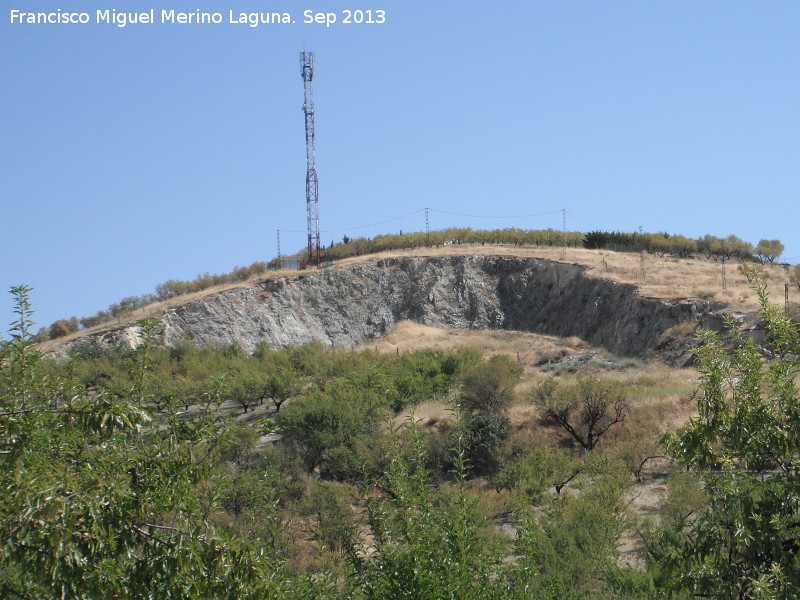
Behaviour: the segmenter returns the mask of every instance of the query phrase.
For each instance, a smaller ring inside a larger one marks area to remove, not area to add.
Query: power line
[[[587,226],[588,227],[594,227],[594,226],[588,223],[577,217],[568,211],[567,210],[567,214],[572,218]]]
[[[332,229],[321,230],[320,233],[335,233],[368,228],[399,221],[424,212],[427,215],[429,211],[452,216],[457,216],[482,219],[509,219],[530,218],[556,214],[565,213],[574,219],[590,227],[592,226],[563,209],[524,215],[473,215],[441,210],[429,207],[427,208],[422,208],[400,216],[368,224]],[[305,233],[301,230],[290,230],[282,228],[279,230],[284,233]]]
[[[523,218],[529,218],[548,215],[552,214],[561,213],[562,209],[534,214],[520,215],[504,215],[500,216],[496,215],[475,215],[451,212],[430,208],[429,210],[437,213],[464,217],[486,219],[500,219]]]
[[[365,225],[335,229],[322,230],[321,233],[331,233],[354,230],[357,229],[362,229],[397,221],[401,220],[420,213],[426,209],[420,209],[408,214],[383,221]]]

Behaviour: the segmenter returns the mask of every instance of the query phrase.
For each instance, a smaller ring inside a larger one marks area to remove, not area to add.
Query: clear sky
[[[123,297],[151,292],[161,282],[220,272],[276,256],[276,230],[281,229],[281,251],[294,252],[305,246],[305,149],[299,53],[304,49],[316,53],[315,99],[322,241],[424,228],[424,207],[430,207],[433,230],[450,226],[561,228],[561,208],[567,209],[569,230],[665,231],[690,236],[735,234],[753,243],[764,237],[783,240],[789,262],[800,262],[800,168],[800,4],[795,1],[545,1],[503,2],[392,0],[328,1],[117,0],[7,0],[0,11],[0,100],[2,143],[0,150],[0,315],[2,330],[12,319],[10,285],[30,284],[39,326],[70,315],[89,316]],[[11,24],[11,10],[49,12],[87,12],[88,24]],[[134,10],[155,10],[156,23],[119,26],[95,22],[98,9]],[[221,24],[162,24],[161,10],[220,12]],[[288,11],[296,23],[251,26],[227,22],[241,12]],[[345,10],[385,11],[385,23],[344,24]],[[305,9],[335,13],[334,25],[303,23]],[[447,214],[503,216],[552,213],[530,218],[485,219]]]

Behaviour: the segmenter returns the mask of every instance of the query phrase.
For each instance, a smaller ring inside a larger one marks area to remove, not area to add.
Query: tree
[[[669,250],[670,253],[679,257],[680,258],[689,258],[693,253],[697,251],[698,247],[696,240],[680,235],[672,235],[670,239]]]
[[[474,473],[486,474],[495,471],[499,468],[498,448],[510,433],[510,423],[505,413],[513,399],[513,390],[521,375],[521,368],[514,364],[506,355],[495,355],[489,361],[475,365],[468,370],[463,379],[460,401],[460,407],[463,412],[463,424],[465,428],[465,454]]]
[[[710,234],[706,234],[697,240],[697,248],[708,260],[720,253],[723,242],[719,237]]]
[[[789,281],[796,287],[800,290],[800,265],[794,265],[789,272]]]
[[[513,390],[521,375],[521,369],[516,365],[505,355],[494,355],[489,361],[475,365],[468,370],[463,377],[460,401],[461,408],[468,413],[489,414],[501,414],[509,407],[513,399]]]
[[[783,243],[776,239],[761,239],[754,251],[763,264],[767,260],[771,265],[784,251],[784,247]]]
[[[274,371],[270,373],[265,383],[264,390],[265,396],[270,398],[275,408],[275,413],[278,413],[282,406],[289,398],[293,397],[299,393],[302,387],[303,381],[299,373],[290,367],[285,367],[277,366]]]
[[[727,260],[733,257],[743,260],[752,259],[752,255],[754,250],[752,244],[734,235],[730,235],[723,240],[722,253]]]
[[[654,234],[645,234],[640,238],[643,248],[649,252],[656,253],[660,258],[670,251],[672,241],[669,235],[665,231],[664,233]]]
[[[49,338],[52,339],[69,335],[78,331],[80,327],[77,317],[72,317],[69,319],[59,319],[51,324],[49,330]]]
[[[554,487],[557,494],[571,481],[575,479],[584,467],[582,459],[571,451],[558,448],[552,449],[545,447],[535,448],[527,457],[516,462],[506,465],[494,480],[495,490],[516,489],[525,494],[530,502],[534,504],[539,504],[548,488]]]
[[[620,383],[610,379],[602,379],[595,377],[582,377],[573,383],[560,383],[556,378],[550,377],[532,391],[531,400],[542,409],[546,418],[559,425],[584,449],[588,451],[593,450],[601,438],[612,426],[625,420],[629,410],[625,392]]]
[[[342,466],[334,463],[341,461],[354,462],[354,447],[359,438],[377,436],[379,423],[385,412],[385,407],[379,398],[356,388],[342,379],[334,379],[328,383],[325,390],[312,390],[278,415],[277,420],[284,443],[294,449],[309,473],[319,467],[323,471],[343,472]]]
[[[266,383],[265,378],[255,375],[249,374],[241,374],[237,377],[227,386],[226,393],[226,397],[230,400],[240,405],[243,409],[243,413],[247,413],[250,408],[257,405],[264,399]]]
[[[500,598],[502,591],[496,576],[503,569],[499,554],[492,552],[480,535],[485,520],[479,519],[475,501],[468,496],[465,483],[466,467],[463,455],[456,453],[456,487],[451,491],[437,491],[432,485],[426,468],[422,440],[418,431],[413,431],[411,442],[411,458],[407,457],[397,438],[390,452],[389,463],[377,486],[386,493],[368,500],[368,520],[374,548],[353,546],[348,554],[360,593],[368,600],[392,599],[397,600],[486,600]]]
[[[800,400],[796,384],[800,353],[800,332],[797,326],[777,308],[769,304],[763,283],[757,287],[767,334],[767,351],[763,351],[751,338],[737,330],[734,320],[728,320],[731,343],[726,345],[716,332],[703,333],[703,345],[695,352],[702,383],[696,394],[698,417],[666,440],[669,452],[703,476],[709,504],[692,519],[661,532],[652,548],[651,558],[663,571],[663,578],[674,592],[725,599],[794,598],[800,586]]]
[[[156,323],[140,321],[144,342],[132,355],[138,371],[129,390],[89,390],[65,379],[47,377],[40,353],[31,345],[29,287],[12,287],[18,319],[11,329],[11,340],[0,347],[0,491],[0,597],[21,599],[120,598],[128,600],[194,598],[277,598],[282,596],[278,559],[234,536],[220,533],[207,516],[214,511],[214,480],[208,475],[213,446],[206,441],[222,438],[228,423],[200,410],[196,417],[179,417],[168,409],[153,413],[143,382],[151,369]]]

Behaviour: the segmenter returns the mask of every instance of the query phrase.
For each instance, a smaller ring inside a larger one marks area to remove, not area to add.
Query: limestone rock
[[[262,341],[277,349],[318,340],[329,345],[354,346],[386,334],[398,321],[409,320],[436,327],[468,329],[511,329],[562,336],[576,336],[621,356],[642,356],[657,345],[664,331],[689,320],[704,328],[720,330],[722,326],[721,306],[703,301],[650,299],[639,296],[635,286],[585,276],[585,267],[537,259],[484,256],[457,256],[430,258],[391,258],[343,268],[330,267],[304,273],[298,277],[267,280],[251,287],[232,289],[169,309],[158,319],[163,323],[162,342],[169,346],[185,340],[197,345],[238,343],[249,353]],[[100,347],[121,343],[134,348],[139,341],[137,326],[129,326],[94,334],[72,342]]]

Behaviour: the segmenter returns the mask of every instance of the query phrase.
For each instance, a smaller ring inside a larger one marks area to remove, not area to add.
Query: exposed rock
[[[167,346],[186,340],[198,345],[239,343],[249,353],[262,341],[277,349],[318,340],[331,345],[353,346],[384,335],[400,320],[412,320],[429,326],[469,329],[511,329],[562,336],[576,336],[621,356],[642,356],[658,345],[665,331],[687,321],[708,329],[722,329],[721,305],[699,300],[665,300],[640,297],[635,286],[585,276],[585,267],[536,259],[481,256],[457,256],[434,258],[393,258],[341,269],[325,268],[295,277],[267,280],[251,287],[233,289],[167,310],[159,320],[163,323],[162,342]],[[89,343],[97,347],[118,344],[134,347],[138,342],[138,327],[128,326],[84,337],[73,344]]]

